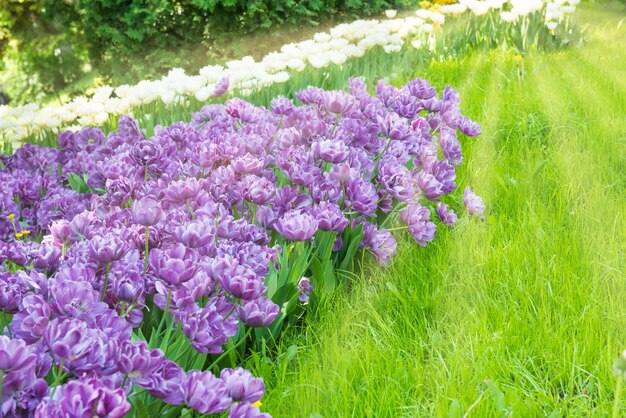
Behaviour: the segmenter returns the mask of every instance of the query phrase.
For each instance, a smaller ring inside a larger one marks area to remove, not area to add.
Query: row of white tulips
[[[456,16],[463,13],[484,14],[500,8],[502,21],[510,22],[535,11],[544,11],[548,26],[573,10],[580,0],[461,0],[456,4],[441,6],[437,11],[421,9],[413,16],[395,19],[395,11],[386,11],[387,20],[358,20],[348,24],[340,24],[328,32],[318,33],[311,39],[285,45],[278,51],[270,53],[259,62],[248,56],[222,65],[210,65],[201,69],[197,75],[188,75],[180,68],[173,69],[160,80],[144,80],[133,86],[123,85],[117,87],[105,86],[97,88],[91,97],[80,96],[65,104],[51,104],[41,108],[35,103],[16,107],[0,105],[0,142],[10,142],[16,146],[25,138],[37,134],[46,128],[55,131],[86,126],[99,126],[105,123],[111,115],[130,113],[135,106],[157,102],[168,104],[184,101],[191,96],[203,103],[223,88],[224,79],[243,96],[268,85],[287,82],[291,75],[308,67],[323,68],[333,64],[339,66],[352,58],[362,57],[368,50],[381,46],[387,54],[399,51],[408,40],[415,48],[434,43],[435,30],[445,23],[446,15]]]

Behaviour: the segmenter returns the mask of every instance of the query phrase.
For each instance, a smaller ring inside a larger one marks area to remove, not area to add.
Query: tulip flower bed
[[[232,417],[264,417],[257,404],[264,392],[263,381],[237,365],[247,352],[273,345],[283,328],[299,320],[307,303],[314,304],[355,268],[355,254],[367,251],[383,265],[393,257],[397,245],[388,227],[402,223],[422,247],[435,238],[435,212],[443,225],[452,225],[458,217],[449,206],[460,199],[446,197],[456,189],[455,168],[463,161],[457,130],[470,137],[480,134],[479,126],[459,113],[459,95],[448,86],[439,97],[427,81],[416,79],[398,89],[380,81],[374,98],[368,94],[362,79],[350,79],[350,93],[309,88],[296,93],[302,105],[278,96],[267,110],[234,97],[224,105],[210,105],[193,115],[192,122],[157,128],[154,136],[147,139],[133,118],[121,117],[117,131],[107,135],[95,128],[60,134],[58,150],[27,145],[1,160],[0,277],[0,305],[4,335],[0,336],[1,409],[4,416],[123,416],[132,409],[135,416],[171,416],[225,413]],[[470,214],[482,216],[482,200],[466,188],[463,200]]]

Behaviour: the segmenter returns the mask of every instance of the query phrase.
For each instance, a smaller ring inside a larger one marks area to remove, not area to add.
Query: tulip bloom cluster
[[[288,303],[307,303],[320,284],[314,266],[341,261],[340,256],[359,246],[385,265],[395,253],[396,241],[386,226],[401,221],[420,246],[433,240],[439,216],[443,225],[453,225],[458,217],[443,199],[456,189],[455,168],[463,161],[457,131],[471,137],[480,134],[479,126],[460,113],[458,93],[446,86],[440,97],[427,80],[415,79],[399,89],[379,81],[374,98],[368,94],[363,80],[350,79],[350,93],[309,88],[296,94],[301,106],[282,96],[273,100],[269,110],[235,98],[222,105],[210,105],[193,115],[193,122],[161,127],[148,140],[131,117],[121,117],[118,130],[106,136],[94,128],[60,134],[60,150],[31,147],[3,159],[2,175],[17,182],[7,193],[20,197],[4,214],[29,223],[31,212],[51,198],[62,208],[45,229],[36,217],[43,236],[41,242],[21,240],[7,232],[0,244],[0,310],[11,319],[0,339],[1,408],[4,415],[123,417],[138,389],[169,405],[185,405],[203,414],[228,412],[230,417],[265,417],[256,404],[264,393],[263,382],[242,368],[222,368],[218,377],[205,368],[186,370],[169,354],[168,345],[185,343],[203,355],[220,355],[231,338],[247,339],[252,328],[263,328],[285,319]],[[68,170],[86,180],[90,193],[67,199]],[[463,198],[470,214],[483,216],[483,201],[467,188]],[[294,274],[289,255],[302,244],[304,256],[322,260],[319,264],[298,260],[301,274]],[[25,200],[28,175],[45,198]],[[272,278],[279,272],[290,277],[288,286],[277,290]],[[292,298],[285,302],[283,289],[293,289]],[[184,336],[172,343],[172,331]],[[153,318],[156,312],[164,312],[160,320]],[[330,245],[321,251],[325,238]]]

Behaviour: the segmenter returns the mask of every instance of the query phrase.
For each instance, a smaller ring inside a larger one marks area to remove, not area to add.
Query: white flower
[[[546,23],[546,27],[551,31],[553,31],[557,29],[558,25],[558,23],[554,21],[550,21]]]
[[[342,65],[346,61],[348,57],[345,55],[341,53],[336,51],[333,51],[328,54],[328,58],[336,65]]]
[[[467,10],[467,6],[463,4],[454,3],[456,4],[452,4],[444,5],[439,8],[439,12],[445,15],[453,15],[453,16],[461,14]]]
[[[311,65],[315,68],[319,69],[327,66],[329,62],[329,58],[325,55],[313,55],[308,57],[308,60]]]
[[[397,12],[396,10],[391,10],[391,9],[389,10],[385,10],[385,16],[390,19],[394,18],[396,16]]]
[[[388,53],[399,52],[401,49],[401,45],[394,44],[390,44],[388,45],[384,45],[383,48],[386,53]]]
[[[518,17],[517,15],[511,12],[510,12],[505,11],[501,13],[501,17],[502,21],[509,23],[516,21]]]
[[[209,97],[211,97],[212,94],[214,90],[214,86],[206,86],[204,87],[199,89],[195,91],[194,96],[198,101],[203,102],[207,101]]]

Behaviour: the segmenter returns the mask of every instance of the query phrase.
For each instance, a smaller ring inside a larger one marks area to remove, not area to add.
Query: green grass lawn
[[[582,417],[611,416],[615,384],[611,368],[613,360],[626,346],[626,13],[621,2],[604,5],[584,6],[577,13],[577,21],[586,28],[587,43],[580,48],[552,54],[531,54],[524,59],[525,74],[520,77],[514,57],[499,52],[479,53],[459,61],[434,64],[414,75],[430,79],[440,88],[447,84],[459,88],[464,112],[482,124],[482,136],[464,144],[466,158],[458,183],[472,186],[484,199],[489,209],[485,221],[466,219],[452,231],[440,229],[436,241],[424,249],[404,238],[394,262],[388,269],[372,268],[306,320],[305,327],[284,340],[283,350],[294,343],[299,349],[294,361],[273,368],[249,362],[254,372],[265,376],[268,389],[263,408],[277,417],[333,417],[464,416],[519,416]],[[626,415],[626,401],[623,401],[620,416]]]

